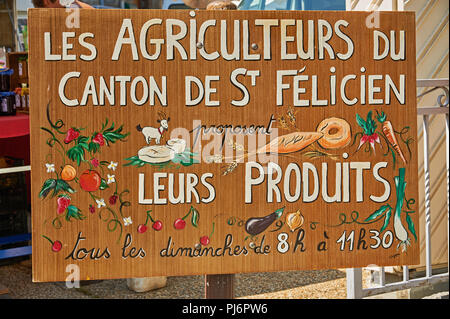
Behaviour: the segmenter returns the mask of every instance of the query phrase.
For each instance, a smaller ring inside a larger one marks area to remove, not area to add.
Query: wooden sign
[[[380,12],[374,21],[370,13],[336,12],[265,11],[55,10],[29,10],[30,43],[33,251],[33,281],[62,281],[78,268],[79,280],[93,279],[273,271],[411,264],[419,263],[415,47],[414,13],[402,12]]]

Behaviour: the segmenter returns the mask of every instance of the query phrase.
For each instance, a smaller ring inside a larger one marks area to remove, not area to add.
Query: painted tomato
[[[101,178],[99,174],[96,171],[92,170],[85,170],[81,175],[79,179],[79,183],[81,188],[86,191],[91,192],[98,190],[101,184]]]

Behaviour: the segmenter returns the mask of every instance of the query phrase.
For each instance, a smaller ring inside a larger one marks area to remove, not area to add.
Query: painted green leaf
[[[56,186],[56,180],[54,179],[49,179],[45,181],[39,193],[39,198],[46,198],[46,197],[52,189],[53,190]]]
[[[364,119],[363,120],[359,114],[356,114],[356,118],[358,125],[362,128],[363,128],[364,131],[366,131],[366,123]]]
[[[100,183],[99,189],[102,190],[109,188],[109,186],[106,181],[106,180],[102,178],[101,181],[101,185]]]
[[[77,139],[77,144],[83,144],[84,147],[87,147],[87,145],[89,138],[84,136],[79,136]]]
[[[88,149],[88,146],[84,147],[83,144],[78,144],[74,146],[67,151],[67,155],[72,161],[76,161],[78,166],[79,166],[84,159],[84,148]]]
[[[104,130],[102,134],[107,144],[109,145],[109,143],[114,143],[119,140],[121,140],[128,136],[131,133],[122,134],[123,126],[123,125],[118,128],[119,129],[114,130],[114,123],[112,123],[111,127],[107,128],[109,129]]]
[[[198,211],[194,208],[192,208],[192,211],[191,222],[194,227],[198,227],[199,215]]]
[[[385,216],[384,224],[383,225],[381,229],[380,228],[380,233],[382,233],[386,228],[389,224],[390,219],[392,211],[391,207],[389,207],[389,209]]]
[[[69,205],[66,210],[66,215],[65,217],[68,222],[72,218],[80,220],[85,219],[85,216],[80,213],[81,211],[76,206],[70,205]]]
[[[90,153],[95,153],[100,149],[100,145],[98,143],[90,142],[88,145],[88,149]]]
[[[386,114],[383,112],[382,111],[380,115],[377,110],[377,114],[378,113],[376,117],[379,122],[382,123],[386,121]]]
[[[417,236],[416,236],[414,224],[409,214],[406,214],[406,220],[408,227],[409,230],[413,235],[416,241],[417,241]]]
[[[281,207],[283,208],[278,209],[274,212],[272,213],[275,214],[277,220],[278,219],[282,216],[282,215],[284,211],[285,207]]]
[[[381,206],[379,209],[374,212],[368,217],[364,220],[366,222],[371,221],[375,219],[384,214],[387,210],[391,208],[389,204],[388,204]]]
[[[55,195],[61,191],[64,191],[70,193],[75,193],[75,191],[66,181],[59,179],[57,180],[56,181],[56,185],[55,189],[56,193]]]
[[[75,193],[75,191],[66,181],[59,179],[49,179],[44,182],[44,183],[39,194],[39,198],[45,198],[51,192],[49,191],[53,191],[52,196],[50,197],[54,197],[57,195],[62,191],[68,193]]]

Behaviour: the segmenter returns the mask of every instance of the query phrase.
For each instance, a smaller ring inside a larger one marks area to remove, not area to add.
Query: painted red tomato
[[[79,179],[79,183],[82,189],[86,191],[91,192],[98,190],[101,184],[101,178],[99,174],[96,171],[92,170],[85,170],[81,175]]]

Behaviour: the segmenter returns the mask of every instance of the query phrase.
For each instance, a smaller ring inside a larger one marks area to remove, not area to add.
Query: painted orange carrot
[[[382,125],[382,131],[384,135],[387,139],[393,148],[395,150],[402,160],[405,165],[407,162],[399,145],[396,138],[395,133],[393,126],[391,122],[386,120],[386,113],[385,115],[383,111],[382,113],[377,115],[378,122],[379,121]]]

